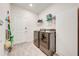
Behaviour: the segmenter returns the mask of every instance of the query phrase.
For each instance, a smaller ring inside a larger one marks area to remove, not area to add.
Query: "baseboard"
[[[63,54],[58,51],[56,51],[56,54],[59,56],[65,56]]]
[[[26,42],[16,43],[12,45],[15,46],[20,44],[29,43],[33,43],[33,40],[32,42],[30,41],[31,42]]]

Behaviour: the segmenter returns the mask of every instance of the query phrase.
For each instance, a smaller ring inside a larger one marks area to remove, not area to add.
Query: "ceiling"
[[[24,8],[28,10],[37,14],[39,14],[40,13],[53,4],[54,3],[32,3],[32,6],[29,6],[30,3],[13,3],[10,5],[13,5]]]

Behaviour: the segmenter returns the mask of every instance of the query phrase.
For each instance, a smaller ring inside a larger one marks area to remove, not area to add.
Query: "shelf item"
[[[52,14],[48,14],[47,17],[47,21],[51,21],[52,19]]]
[[[41,23],[43,23],[43,21],[44,20],[40,19],[36,22]]]

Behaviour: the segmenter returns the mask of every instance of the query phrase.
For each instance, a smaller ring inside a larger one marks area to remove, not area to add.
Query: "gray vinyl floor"
[[[45,54],[32,43],[22,43],[24,44],[19,44],[15,45],[10,53],[8,53],[8,56],[46,56],[46,54]]]

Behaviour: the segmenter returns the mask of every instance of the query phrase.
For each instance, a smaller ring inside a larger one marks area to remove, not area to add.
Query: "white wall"
[[[9,4],[3,3],[5,4],[1,3],[3,4],[0,3],[0,20],[4,20],[2,21],[4,22],[2,26],[0,24],[0,55],[5,55],[4,52],[4,48],[5,36],[5,19],[7,14],[7,10],[11,10],[8,8],[10,8]]]
[[[43,11],[39,16],[41,18],[45,21],[46,21],[46,15],[50,13],[53,15],[56,15],[56,39],[57,37],[56,42],[56,49],[58,54],[61,55],[70,56],[75,55],[73,56],[77,55],[77,9],[79,5],[79,4],[55,4],[50,7],[46,9],[48,10]],[[48,27],[46,27],[47,25],[46,24],[48,23],[46,23],[42,26],[46,28]],[[51,28],[55,28],[52,24],[50,27]]]
[[[36,23],[38,18],[37,18],[38,16],[37,15],[30,12],[26,10],[15,6],[11,6],[11,15],[12,19],[11,17],[12,30],[14,34],[14,43],[30,42],[33,41],[33,31],[38,29],[39,30],[41,28],[56,28],[56,35],[57,37],[56,42],[57,42],[56,46],[57,50],[56,48],[58,54],[61,55],[71,55],[69,56],[75,55],[73,56],[77,55],[77,9],[79,5],[79,4],[57,4],[53,5],[50,7],[46,9],[48,10],[43,11],[39,16],[39,18],[44,20],[44,23],[40,25],[36,25],[38,24]],[[49,23],[46,21],[46,15],[50,13],[53,13],[51,14],[56,15],[56,27],[54,23],[53,25],[53,22]],[[25,32],[25,27],[27,27],[27,31],[26,29],[27,32]]]
[[[14,44],[26,42],[33,42],[33,32],[36,27],[35,23],[36,25],[37,15],[32,13],[33,12],[30,12],[25,9],[15,6],[11,5],[11,25],[12,23],[11,28],[12,29],[14,36]],[[27,27],[27,30],[25,30],[25,27]]]

